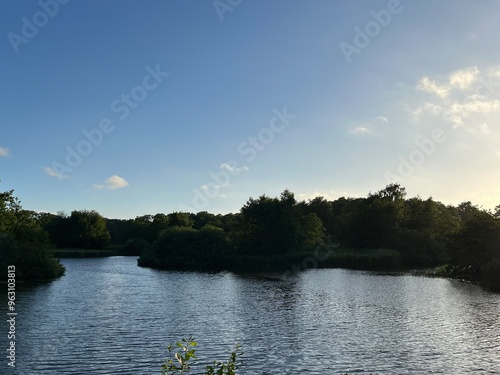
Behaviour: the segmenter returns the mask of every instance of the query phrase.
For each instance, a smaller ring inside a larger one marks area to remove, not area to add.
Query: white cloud
[[[460,88],[461,89],[465,89],[469,87],[476,82],[479,76],[480,72],[477,67],[474,66],[453,72],[450,76],[449,81],[451,86]]]
[[[450,88],[446,86],[442,86],[438,84],[434,81],[432,81],[426,76],[420,80],[418,86],[417,84],[417,89],[427,92],[431,93],[441,98],[443,98],[447,97],[449,92]]]
[[[214,183],[209,183],[211,184],[205,184],[200,186],[200,189],[205,191],[212,190],[216,190],[218,191],[222,187]]]
[[[380,115],[381,116],[377,116],[376,119],[377,120],[384,123],[388,123],[388,119],[384,116]]]
[[[123,178],[119,176],[115,175],[114,175],[110,177],[105,181],[104,185],[95,184],[94,183],[93,188],[98,189],[103,189],[114,190],[123,188],[129,185],[129,183]]]
[[[490,116],[500,110],[500,101],[498,98],[500,83],[497,78],[500,78],[500,67],[493,67],[483,73],[475,66],[455,71],[449,74],[449,86],[441,85],[432,80],[426,76],[421,79],[416,89],[438,96],[439,97],[427,102],[416,109],[409,111],[412,113],[414,121],[424,120],[421,115],[441,116],[441,119],[454,125],[453,128],[464,126],[467,128],[477,128],[477,124],[492,121],[493,119],[485,118],[486,114]],[[485,133],[484,129],[476,129],[482,133]]]
[[[456,113],[465,115],[466,116],[471,113],[488,113],[496,110],[500,108],[500,100],[483,100],[475,99],[475,100],[464,102],[466,103],[454,103],[452,108]]]
[[[491,76],[496,77],[500,77],[500,66],[495,66],[497,67],[493,67],[489,70],[488,74]]]
[[[356,128],[349,130],[349,133],[357,135],[363,135],[372,134],[373,132],[372,130],[366,127],[356,127]]]
[[[401,149],[388,149],[388,155],[394,155],[393,162],[388,158],[389,170],[400,177],[410,196],[417,193],[423,196],[432,195],[435,199],[454,204],[467,200],[480,204],[490,205],[490,196],[494,196],[495,186],[500,186],[500,177],[490,173],[500,162],[500,66],[466,66],[459,70],[455,69],[435,75],[428,74],[418,77],[410,91],[404,86],[400,91],[403,98],[400,108],[405,109],[406,113],[391,112],[387,113],[391,121],[408,125],[399,127],[390,127],[391,132],[394,131],[395,139],[401,139]],[[433,146],[430,141],[438,129],[446,136],[446,142],[435,142]],[[426,156],[418,162],[415,151],[425,150]],[[410,168],[403,167],[405,160],[411,164]],[[410,141],[410,136],[415,141],[419,139],[418,144]],[[358,124],[373,129],[370,125]],[[500,197],[497,192],[496,201]],[[474,198],[471,194],[478,194]]]
[[[64,179],[69,178],[69,176],[64,174],[57,173],[52,167],[51,167],[48,166],[43,168],[44,172],[48,175],[52,177],[55,177],[61,180]]]
[[[50,167],[45,167],[44,170],[46,174],[52,177],[55,177],[60,176]]]
[[[249,168],[246,166],[241,167],[241,168],[237,166],[237,163],[233,163],[229,162],[231,163],[222,163],[219,167],[220,169],[225,170],[232,173],[238,173],[242,171],[246,171],[245,172],[249,171]]]
[[[9,156],[10,154],[9,150],[8,148],[0,147],[0,157]]]
[[[481,100],[476,98],[476,99],[464,102],[458,102],[452,103],[447,111],[447,119],[453,123],[455,127],[463,125],[464,119],[468,118],[472,115],[476,114],[483,115],[491,113],[496,111],[500,109],[500,100]]]
[[[415,110],[408,109],[408,111],[412,114],[413,118],[413,120],[418,121],[420,118],[422,114],[428,114],[435,115],[439,114],[443,111],[442,107],[433,103],[427,102],[422,106],[420,107]]]

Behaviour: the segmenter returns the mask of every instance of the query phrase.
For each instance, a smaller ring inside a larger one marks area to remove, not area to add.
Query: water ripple
[[[13,374],[55,375],[60,374],[158,374],[161,363],[165,357],[167,343],[192,334],[198,338],[200,361],[205,362],[214,358],[224,360],[236,342],[240,342],[244,348],[242,374],[338,374],[345,371],[354,374],[500,374],[500,295],[489,293],[477,287],[453,281],[410,276],[390,276],[343,270],[315,270],[281,279],[279,274],[260,277],[223,273],[219,274],[164,272],[137,267],[135,258],[115,257],[98,259],[64,259],[68,275],[49,284],[21,288],[18,293],[17,357],[18,365]],[[2,358],[2,368],[6,368],[6,361]],[[7,304],[3,295],[0,303]]]

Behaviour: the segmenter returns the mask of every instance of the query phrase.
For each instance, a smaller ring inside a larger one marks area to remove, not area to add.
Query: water
[[[273,277],[240,276],[230,273],[217,274],[168,272],[136,267],[136,257],[113,257],[93,259],[63,259],[67,275],[50,283],[30,287],[18,285],[17,306],[16,369],[9,368],[2,357],[0,374],[159,374],[159,368],[166,355],[167,343],[193,334],[199,341],[199,359],[225,359],[236,342],[242,343],[244,352],[241,374],[339,374],[343,372],[372,374],[500,374],[500,295],[487,292],[476,286],[448,280],[411,276],[388,276],[348,270],[313,270],[284,278],[278,274]],[[1,327],[3,346],[7,349],[6,322]],[[2,311],[6,311],[6,297],[1,295]]]

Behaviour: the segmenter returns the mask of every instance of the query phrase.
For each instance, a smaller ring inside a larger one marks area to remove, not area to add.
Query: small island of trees
[[[204,212],[195,213],[175,212],[168,214],[143,215],[132,219],[105,219],[95,211],[73,211],[70,215],[41,213],[24,210],[11,191],[0,193],[0,263],[5,269],[8,264],[17,264],[18,276],[28,279],[57,278],[64,273],[64,268],[54,256],[117,255],[136,255],[140,266],[164,269],[216,271],[226,270],[237,271],[298,270],[305,259],[314,259],[314,267],[340,267],[375,270],[397,270],[421,268],[436,268],[439,275],[480,282],[492,289],[500,290],[500,205],[492,212],[466,202],[453,206],[420,197],[407,198],[405,189],[397,184],[391,184],[365,198],[340,198],[331,202],[319,196],[309,201],[297,201],[292,191],[284,190],[279,197],[262,196],[249,199],[239,212],[223,215]]]

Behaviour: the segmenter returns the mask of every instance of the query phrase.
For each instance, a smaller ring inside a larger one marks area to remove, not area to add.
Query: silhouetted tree
[[[110,235],[106,225],[106,221],[97,211],[80,210],[82,211],[73,211],[68,220],[68,229],[70,241],[69,246],[77,248],[102,249],[108,245],[110,241]]]
[[[464,217],[465,219],[460,229],[455,236],[451,246],[451,260],[453,264],[468,267],[471,278],[481,278],[482,267],[491,260],[495,258],[500,258],[500,231],[499,222],[488,212],[477,209],[472,209]]]
[[[193,226],[193,221],[189,213],[181,212],[174,212],[168,215],[169,222],[169,226],[176,226],[192,228]]]

